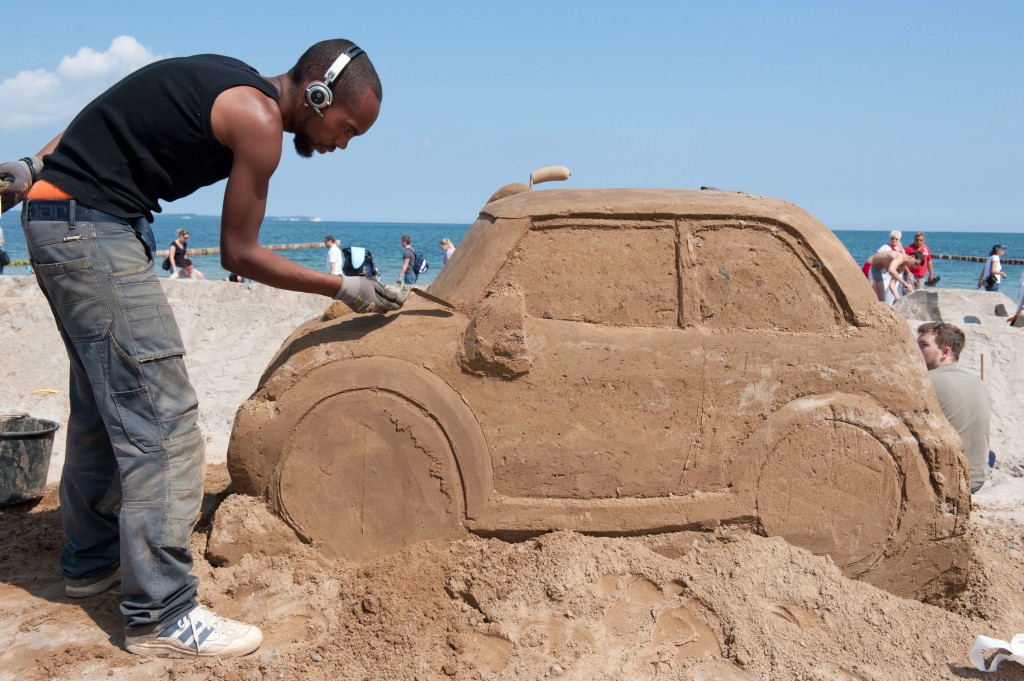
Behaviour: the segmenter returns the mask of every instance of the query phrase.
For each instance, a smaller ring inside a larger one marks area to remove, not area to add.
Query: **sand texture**
[[[832,559],[737,526],[629,537],[595,537],[568,530],[513,541],[470,535],[401,547],[388,555],[359,562],[327,556],[322,548],[304,543],[256,497],[231,493],[225,460],[235,411],[257,388],[283,342],[303,321],[315,320],[303,329],[318,328],[328,300],[251,286],[212,282],[167,288],[189,351],[186,360],[199,396],[210,461],[203,517],[192,539],[202,599],[223,614],[246,619],[264,628],[266,642],[256,654],[240,660],[207,662],[142,659],[121,650],[121,618],[114,593],[79,602],[66,599],[56,561],[63,542],[55,484],[65,446],[59,433],[47,495],[39,503],[0,509],[0,679],[312,679],[837,679],[980,679],[965,657],[977,634],[1006,639],[1024,630],[1024,508],[1021,495],[1024,460],[1018,447],[1024,426],[1012,409],[1023,379],[1024,336],[992,313],[996,303],[1012,304],[1003,294],[948,292],[905,313],[911,320],[939,318],[956,323],[973,314],[963,363],[974,368],[985,353],[986,378],[994,401],[993,447],[1001,457],[992,481],[977,495],[963,535],[970,550],[968,588],[943,608],[900,597],[862,580],[850,579]],[[66,424],[66,358],[45,302],[30,278],[0,277],[0,409],[16,409]],[[510,345],[495,353],[485,327],[463,360],[472,369],[516,374],[532,366]],[[1024,667],[1005,663],[996,679],[1024,679]],[[494,314],[508,314],[507,301],[496,301]],[[910,344],[912,320],[899,344]],[[424,303],[417,314],[436,314]]]

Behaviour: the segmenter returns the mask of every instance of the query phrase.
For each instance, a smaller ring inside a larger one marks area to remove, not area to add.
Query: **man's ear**
[[[941,350],[941,354],[942,362],[944,363],[949,360],[953,359],[953,352],[951,346],[944,346]]]

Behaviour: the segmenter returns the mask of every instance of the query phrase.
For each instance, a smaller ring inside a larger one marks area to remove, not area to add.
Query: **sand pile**
[[[1024,541],[1021,487],[1020,421],[1010,411],[1019,384],[1015,357],[1024,351],[1024,337],[991,314],[993,294],[955,293],[959,312],[936,301],[940,314],[976,314],[982,323],[969,326],[965,366],[985,352],[986,375],[997,408],[992,444],[1001,457],[993,482],[978,495],[969,531],[973,552],[971,588],[946,610],[900,598],[844,577],[831,562],[780,541],[727,530],[629,538],[600,538],[562,532],[518,543],[474,538],[434,545],[418,545],[365,565],[324,559],[314,548],[295,541],[286,527],[254,499],[230,494],[223,461],[235,409],[250,394],[271,355],[295,325],[325,309],[325,299],[273,291],[264,287],[211,282],[167,287],[189,351],[187,362],[198,392],[210,460],[204,516],[192,539],[203,600],[224,614],[249,620],[265,629],[265,646],[249,658],[215,663],[138,658],[119,649],[121,619],[113,593],[77,603],[66,599],[56,560],[63,540],[54,485],[37,505],[0,510],[0,679],[260,679],[264,678],[351,679],[925,679],[974,677],[965,655],[978,633],[1006,639],[1024,630]],[[0,368],[0,410],[14,408],[66,423],[66,358],[44,301],[29,278],[0,277],[0,338],[5,360]],[[998,678],[1024,680],[1024,668],[1008,664]],[[230,551],[240,540],[254,549],[244,556]],[[64,454],[59,434],[55,462]]]

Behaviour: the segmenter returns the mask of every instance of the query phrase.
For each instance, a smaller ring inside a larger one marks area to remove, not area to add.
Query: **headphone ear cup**
[[[333,98],[330,88],[324,82],[317,82],[308,86],[305,91],[305,100],[310,106],[319,111],[330,106]]]

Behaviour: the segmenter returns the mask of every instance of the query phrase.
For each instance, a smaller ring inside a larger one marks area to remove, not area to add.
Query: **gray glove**
[[[346,276],[342,278],[341,287],[334,298],[343,302],[357,313],[368,312],[375,312],[382,313],[398,309],[405,303],[410,290],[395,286],[383,286],[376,280],[355,276]]]
[[[43,167],[42,161],[36,157],[27,157],[17,161],[0,164],[0,212],[5,212],[22,201]]]

